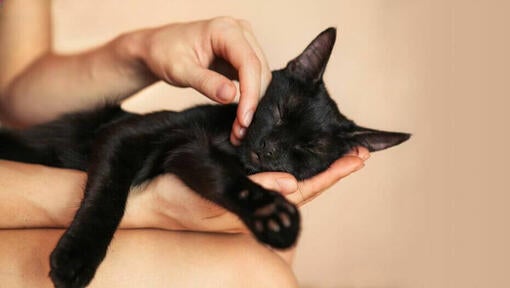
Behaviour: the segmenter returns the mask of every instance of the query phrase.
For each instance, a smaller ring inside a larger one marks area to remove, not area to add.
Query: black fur
[[[196,192],[239,216],[258,240],[277,248],[288,248],[296,242],[300,227],[300,217],[297,208],[278,193],[267,190],[249,180],[248,174],[263,171],[283,171],[291,173],[299,179],[307,178],[324,170],[334,161],[356,146],[363,145],[373,152],[396,145],[408,139],[410,134],[379,131],[360,127],[341,114],[325,88],[322,77],[335,40],[335,30],[331,28],[323,32],[296,58],[284,69],[273,72],[273,79],[255,114],[254,119],[241,146],[236,148],[229,143],[229,133],[236,114],[237,105],[205,105],[178,112],[166,111],[140,115],[125,112],[115,105],[98,110],[68,115],[58,120],[25,130],[0,130],[0,158],[12,160],[87,171],[88,178],[83,201],[70,226],[59,241],[50,258],[51,270],[50,275],[56,287],[83,287],[89,283],[106,253],[107,248],[122,217],[130,188],[164,173],[174,173]]]

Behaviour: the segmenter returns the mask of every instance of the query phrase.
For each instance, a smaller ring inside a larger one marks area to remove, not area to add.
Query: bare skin
[[[193,287],[200,283],[217,283],[217,287],[248,287],[254,283],[259,287],[261,279],[268,282],[262,287],[297,287],[296,280],[290,268],[295,250],[273,251],[255,242],[235,215],[204,200],[182,184],[177,190],[175,183],[180,181],[167,175],[160,177],[149,183],[143,191],[133,191],[129,198],[126,212],[112,243],[105,261],[100,267],[91,287],[115,287],[123,283],[121,287],[139,287],[143,286],[152,287]],[[63,230],[38,228],[36,227],[66,227],[70,222],[79,204],[86,175],[81,172],[0,160],[0,183],[4,184],[0,190],[0,252],[3,256],[0,262],[0,282],[9,283],[9,287],[50,287],[48,258]],[[305,204],[331,185],[364,165],[357,166],[362,158],[366,159],[370,156],[366,150],[360,148],[358,154],[344,157],[333,164],[341,167],[316,176],[321,178],[301,182],[296,190],[287,188],[283,189],[289,199],[299,205]],[[274,189],[280,184],[258,174],[250,177],[267,188]],[[132,259],[145,259],[142,266]],[[189,233],[176,231],[202,231],[199,233]],[[151,231],[150,227],[167,230]],[[221,235],[203,232],[223,232]],[[258,271],[255,275],[245,271]],[[200,271],[199,278],[194,271]]]
[[[98,270],[96,276],[88,287],[200,287],[276,287],[298,287],[290,268],[281,258],[256,242],[250,236],[239,234],[188,233],[145,229],[143,230],[118,230],[111,244],[108,254]],[[6,287],[53,287],[48,275],[49,267],[48,258],[50,253],[63,231],[58,229],[31,229],[27,230],[0,230],[0,250],[2,254],[0,258],[0,283]]]
[[[80,203],[87,174],[78,171],[0,160],[0,209],[0,228],[8,229],[23,228],[68,227]],[[128,199],[128,206],[119,228],[157,228],[171,230],[238,233],[248,231],[235,215],[205,200],[172,175],[164,175],[155,179],[142,188],[131,193]],[[340,167],[315,176],[320,178],[306,180],[295,186],[272,181],[262,173],[249,176],[255,181],[266,188],[279,191],[294,203],[300,206],[311,200],[336,182],[363,167],[363,159],[367,159],[369,155],[366,149],[359,149],[357,153],[343,157],[333,164]],[[276,175],[287,175],[286,173],[272,172]]]
[[[163,81],[179,87],[191,87],[220,103],[227,103],[233,100],[236,93],[231,77],[240,81],[240,105],[231,136],[232,143],[238,144],[250,122],[259,99],[270,80],[270,69],[247,21],[225,17],[189,23],[171,24],[166,26],[126,33],[95,49],[71,55],[57,55],[51,49],[50,0],[30,1],[4,1],[0,14],[0,114],[1,123],[20,127],[29,126],[53,119],[64,113],[95,107],[106,102],[119,102],[156,81]],[[154,273],[150,280],[176,287],[191,287],[214,280],[218,273],[209,264],[223,254],[218,267],[234,274],[266,267],[263,271],[274,276],[265,287],[294,287],[295,279],[288,266],[278,255],[290,264],[293,252],[275,253],[251,240],[242,224],[234,215],[202,199],[186,187],[177,178],[167,175],[156,179],[139,191],[133,191],[130,195],[125,216],[106,259],[93,283],[99,287],[114,287],[113,283],[135,283],[139,274]],[[80,172],[5,161],[0,161],[0,240],[0,255],[7,255],[0,262],[0,283],[14,283],[8,287],[39,287],[50,284],[47,277],[48,256],[62,230],[37,229],[50,227],[63,228],[69,224],[80,202],[86,175]],[[311,200],[342,178],[363,167],[369,153],[361,148],[334,163],[329,169],[313,178],[299,183],[291,174],[268,172],[251,176],[253,180],[270,189],[280,192],[299,205]],[[219,287],[247,287],[232,275],[220,274]],[[141,238],[146,241],[143,248],[131,245]],[[227,61],[220,66],[214,65],[219,56]],[[144,259],[144,266],[138,266],[131,259]],[[8,272],[15,266],[22,274]],[[246,254],[250,257],[239,260],[237,255]],[[172,230],[155,232],[146,228]],[[214,234],[201,232],[225,232],[230,234]],[[129,228],[144,228],[139,230],[121,231]],[[189,243],[201,243],[199,248]],[[198,250],[201,254],[200,258],[195,257]],[[183,275],[172,280],[173,275]],[[249,261],[254,257],[261,261]],[[194,233],[176,231],[199,231]]]

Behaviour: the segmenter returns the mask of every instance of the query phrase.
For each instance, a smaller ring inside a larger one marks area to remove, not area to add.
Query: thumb
[[[234,100],[236,93],[236,88],[232,81],[220,74],[210,70],[200,67],[195,68],[197,69],[190,69],[187,79],[188,85],[212,100],[224,104],[232,102]]]
[[[255,174],[249,176],[250,179],[260,185],[266,189],[273,190],[285,195],[297,191],[298,187],[297,181],[294,176],[290,174],[282,172],[263,172]]]

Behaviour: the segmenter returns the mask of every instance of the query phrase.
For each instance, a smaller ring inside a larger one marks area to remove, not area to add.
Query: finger
[[[256,183],[267,189],[279,192],[283,194],[289,194],[295,192],[298,188],[298,186],[296,178],[290,174],[282,172],[264,172],[262,173],[254,174],[248,177]]]
[[[298,199],[298,205],[302,205],[316,197],[323,191],[350,174],[360,169],[364,166],[363,160],[361,158],[354,156],[344,156],[335,162],[325,171],[311,178],[298,183],[299,191],[299,195],[301,199]]]
[[[240,144],[241,140],[244,136],[246,132],[246,128],[242,127],[240,123],[239,125],[238,119],[236,119],[233,124],[231,135],[230,137],[231,143],[237,146]]]
[[[232,102],[234,100],[236,93],[236,87],[229,79],[218,73],[195,65],[196,66],[190,66],[183,78],[187,79],[188,85],[212,100],[223,104]]]
[[[364,160],[366,160],[370,158],[370,153],[368,149],[364,147],[360,146],[358,148],[357,146],[358,153],[358,157],[359,157]]]
[[[241,29],[227,28],[222,31],[217,33],[218,36],[212,38],[212,47],[215,55],[222,57],[227,61],[238,71],[241,94],[238,109],[237,116],[240,124],[244,127],[248,127],[251,122],[256,106],[257,106],[260,93],[261,73],[261,63],[254,50],[241,31]]]
[[[358,146],[356,147],[346,154],[347,155],[357,156],[358,157],[364,160],[366,160],[371,157],[368,149],[362,146]]]
[[[244,35],[247,40],[250,44],[259,59],[261,66],[261,70],[260,97],[262,97],[265,93],[266,89],[270,82],[272,77],[272,74],[267,60],[260,45],[256,39],[254,35],[253,30],[251,26],[247,21],[243,20],[238,20],[243,28]]]

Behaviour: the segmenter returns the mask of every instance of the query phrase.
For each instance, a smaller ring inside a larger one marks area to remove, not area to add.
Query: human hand
[[[165,175],[150,182],[142,195],[149,195],[151,208],[147,210],[157,212],[151,218],[155,219],[153,226],[165,229],[237,233],[248,231],[236,215],[213,203],[206,200],[188,188],[176,176]],[[299,182],[290,174],[281,172],[267,172],[255,174],[250,176],[253,181],[268,189],[280,192],[296,205],[301,206],[310,201],[338,181],[363,167],[364,161],[370,157],[367,148],[359,147],[350,153],[336,161],[325,171],[309,179]]]
[[[68,227],[83,196],[83,189],[86,179],[84,172],[9,161],[0,161],[0,183],[4,184],[0,189],[0,224],[0,228]],[[186,186],[176,176],[164,175],[149,182],[141,192],[131,191],[120,228],[157,228],[173,230],[210,231],[219,232],[247,232],[246,228],[235,215],[204,199]],[[302,205],[317,196],[327,188],[339,180],[362,167],[364,161],[369,155],[365,148],[360,148],[351,155],[343,157],[331,165],[329,169],[314,177],[298,183],[292,175],[280,172],[268,172],[251,175],[251,179],[266,188],[280,192],[297,205]],[[49,182],[52,186],[50,193],[41,193],[41,187],[47,187]]]
[[[232,129],[231,138],[232,144],[239,144],[240,139],[244,136],[245,130],[250,124],[260,96],[264,93],[271,79],[271,73],[267,62],[248,22],[227,17],[220,17],[215,19],[186,23],[178,23],[156,28],[134,32],[129,37],[133,52],[150,70],[157,78],[163,80],[172,85],[180,87],[191,87],[213,100],[220,103],[231,103],[235,98],[237,89],[231,79],[239,79],[240,89],[240,96],[237,116]]]

